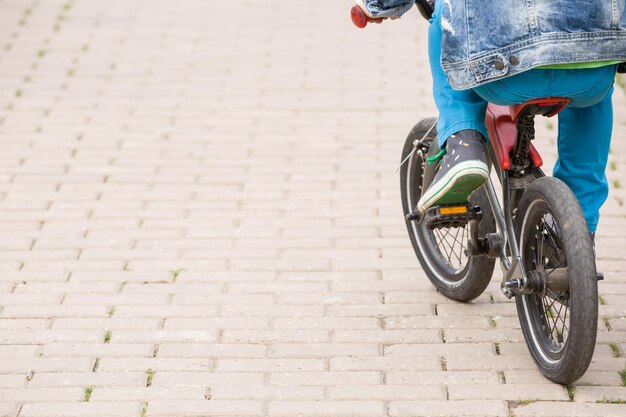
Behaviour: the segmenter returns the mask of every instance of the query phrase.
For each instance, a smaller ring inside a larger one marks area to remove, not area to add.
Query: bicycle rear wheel
[[[481,222],[473,221],[462,227],[430,230],[423,222],[406,221],[407,230],[416,255],[426,274],[437,290],[447,297],[459,301],[469,301],[481,295],[489,283],[493,272],[495,260],[484,256],[470,256],[469,251],[469,241],[475,229],[480,237],[495,230],[495,222],[484,189],[482,187],[471,196],[470,201],[473,205],[479,205],[484,212]],[[400,173],[402,201],[404,216],[412,212],[421,196],[425,171],[425,162],[430,146],[436,143],[437,131],[433,126],[437,120],[433,118],[421,120],[412,130],[405,141],[401,161],[408,160],[402,165]],[[421,141],[422,147],[414,153],[414,141]]]
[[[538,293],[516,296],[516,304],[519,318],[528,348],[539,369],[549,379],[560,384],[568,384],[577,380],[586,372],[594,352],[597,328],[598,308],[597,281],[592,243],[582,212],[574,195],[566,185],[556,178],[544,177],[536,180],[526,189],[520,201],[516,227],[523,264],[527,275],[536,274],[546,277],[547,284]],[[549,284],[550,276],[557,269],[567,272],[565,284],[553,287]]]

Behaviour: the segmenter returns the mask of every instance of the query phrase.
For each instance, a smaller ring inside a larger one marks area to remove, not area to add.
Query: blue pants
[[[570,105],[558,115],[558,158],[553,171],[553,176],[562,180],[572,189],[581,206],[590,231],[595,232],[599,219],[599,211],[608,196],[608,182],[605,174],[613,125],[612,95],[616,69],[615,65],[589,69],[536,69],[485,84],[473,89],[457,91],[450,86],[440,64],[441,42],[440,7],[444,3],[439,0],[429,30],[429,58],[434,83],[433,87],[434,99],[439,112],[438,130],[440,147],[444,146],[448,137],[461,130],[472,129],[479,131],[488,139],[488,134],[485,124],[487,102],[503,105],[520,104],[532,99],[546,97],[565,97],[571,99]]]

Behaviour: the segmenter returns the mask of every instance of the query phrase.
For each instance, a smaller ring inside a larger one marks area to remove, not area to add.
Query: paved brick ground
[[[626,101],[623,92],[616,93],[616,131],[609,173],[613,187],[599,234],[600,268],[608,273],[601,287],[601,322],[595,357],[588,373],[569,391],[542,378],[528,356],[512,305],[499,293],[497,279],[476,302],[465,305],[448,301],[431,288],[412,253],[401,216],[397,175],[393,174],[405,133],[421,118],[434,115],[424,45],[425,25],[414,13],[392,24],[357,32],[346,19],[350,1],[293,2],[170,0],[0,0],[0,416],[369,416],[625,416],[626,406],[607,402],[626,399],[626,388],[619,373],[626,366],[626,256],[626,219],[624,208],[626,177]],[[539,142],[549,164],[554,160],[554,139]],[[550,139],[555,129],[543,121],[539,131]]]

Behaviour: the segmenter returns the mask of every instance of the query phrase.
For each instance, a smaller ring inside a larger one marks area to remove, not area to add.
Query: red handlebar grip
[[[352,7],[351,12],[351,18],[353,23],[356,27],[361,28],[361,29],[366,27],[369,20],[368,16],[365,13],[360,7],[356,5]]]

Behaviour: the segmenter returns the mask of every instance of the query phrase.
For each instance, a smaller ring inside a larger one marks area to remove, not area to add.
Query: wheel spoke
[[[539,239],[540,245],[537,249],[537,254],[540,260],[539,265],[543,266],[544,264],[543,250],[544,242],[543,233],[543,229],[541,229],[538,237]]]
[[[550,311],[550,307],[546,305],[546,301],[544,297],[542,297],[541,300],[544,314],[541,316],[547,328],[547,332],[548,334],[552,334],[552,328],[551,326],[549,314],[546,312]]]
[[[467,235],[466,227],[461,227],[454,231],[450,228],[436,229],[433,232],[438,249],[448,265],[456,270],[464,269],[463,268],[467,260],[467,256],[465,256],[465,252],[467,249],[466,243]]]
[[[547,274],[546,274],[545,278],[549,277],[554,271],[565,266],[566,264],[566,260],[564,260],[555,267],[550,269],[553,269]]]
[[[540,251],[538,250],[539,246],[540,237],[539,228],[540,227],[536,226],[535,240],[535,244],[533,256],[535,264],[535,267],[538,268],[542,263],[540,256]]]
[[[438,245],[439,250],[443,249],[445,253],[445,256],[449,265],[451,264],[450,259],[451,256],[446,248],[450,246],[447,243],[447,241],[440,230],[440,229],[436,230],[440,238]],[[446,241],[446,245],[442,244]],[[443,252],[442,255],[444,255]]]
[[[459,246],[459,264],[462,264],[463,253],[465,249],[465,248],[462,242],[465,242],[466,240],[465,234],[466,230],[466,229],[464,226],[461,231],[461,243]]]
[[[458,245],[461,250],[462,250],[463,246],[463,244],[458,241],[458,235],[462,228],[457,228],[454,240],[455,243],[459,242],[460,244]],[[455,250],[455,252],[454,253],[458,261],[460,265],[461,263],[461,255],[457,255]]]
[[[445,229],[445,237],[444,239],[447,246],[447,248],[451,251],[446,251],[448,254],[448,259],[447,257],[448,264],[452,266],[452,256],[454,252],[453,246],[448,239],[451,235],[450,229]]]

